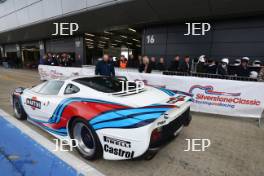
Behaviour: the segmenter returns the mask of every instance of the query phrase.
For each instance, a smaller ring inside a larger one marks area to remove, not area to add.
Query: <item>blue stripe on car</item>
[[[154,120],[160,117],[163,114],[160,112],[158,113],[152,113],[143,115],[135,116],[133,117],[135,118],[130,118],[122,120],[106,122],[99,123],[94,125],[93,126],[94,129],[97,130],[105,128],[124,128],[124,127],[128,128],[141,122],[147,121],[152,122]],[[149,124],[149,123],[145,124],[142,124],[142,126]],[[152,121],[148,121],[151,120],[153,120]]]
[[[67,130],[65,129],[67,128],[62,128],[57,130],[56,128],[56,130],[48,127],[46,126],[39,125],[39,126],[52,133],[62,136],[67,136],[68,134]]]
[[[52,133],[63,136],[67,136],[68,134],[67,130],[66,129],[66,128],[55,129],[45,126],[41,124],[38,123],[44,123],[40,120],[39,120],[32,118],[28,116],[28,119],[38,126]]]
[[[126,116],[132,116],[141,113],[150,113],[159,111],[163,111],[164,112],[170,109],[171,108],[135,108],[135,109],[117,110],[113,112],[105,113],[96,117],[91,120],[90,119],[90,124],[94,125],[93,124],[108,120],[114,120],[114,119]]]

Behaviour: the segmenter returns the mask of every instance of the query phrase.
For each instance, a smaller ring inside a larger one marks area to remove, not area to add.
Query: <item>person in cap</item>
[[[206,63],[205,55],[201,55],[198,60],[196,68],[196,72],[199,73],[205,73],[206,72],[206,68],[205,61]]]
[[[242,77],[249,77],[250,75],[250,71],[248,67],[248,64],[250,59],[248,57],[244,57],[241,59],[241,63],[239,67],[237,68],[236,75]]]
[[[235,59],[234,66],[240,66],[241,62],[241,59]]]
[[[261,61],[259,60],[254,60],[252,64],[253,67],[261,67]]]
[[[229,59],[228,58],[224,58],[220,61],[222,62],[218,65],[218,67],[217,71],[219,75],[228,75],[229,73],[229,67],[228,69]]]

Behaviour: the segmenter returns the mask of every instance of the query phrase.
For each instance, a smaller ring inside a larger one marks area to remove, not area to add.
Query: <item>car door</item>
[[[59,92],[63,89],[64,89],[64,83],[63,81],[51,80],[53,81],[48,81],[41,89],[37,91],[31,90],[26,91],[23,96],[22,99],[23,105],[26,112],[31,120],[35,121],[44,122],[48,122],[53,119],[50,118],[56,118],[54,113],[56,109],[59,105],[61,101],[63,101],[64,97],[63,96],[59,96]]]

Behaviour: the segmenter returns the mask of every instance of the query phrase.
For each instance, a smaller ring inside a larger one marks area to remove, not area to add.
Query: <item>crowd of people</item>
[[[101,60],[102,61],[98,61],[96,68],[96,74],[101,74],[101,69],[103,74],[114,76],[114,67],[118,67],[122,69],[131,68],[136,68],[141,73],[150,73],[154,70],[164,71],[179,72],[188,74],[189,73],[193,73],[210,74],[228,76],[234,76],[252,78],[259,78],[264,80],[264,68],[263,68],[260,60],[254,60],[250,66],[250,58],[246,57],[240,59],[236,59],[231,65],[229,58],[224,58],[219,61],[218,62],[212,59],[208,59],[204,54],[195,60],[197,61],[191,60],[189,56],[186,56],[182,58],[178,55],[175,56],[168,66],[167,66],[163,57],[161,57],[157,62],[156,57],[140,56],[136,59],[131,55],[128,59],[122,55],[118,59],[114,59],[105,54]]]
[[[75,61],[75,60],[70,54],[64,53],[61,54],[57,53],[46,53],[48,54],[44,54],[43,56],[40,60],[39,64],[42,65],[60,66],[68,67],[72,66],[72,65]]]
[[[243,57],[240,59],[236,59],[234,63],[230,65],[230,62],[228,58],[223,58],[217,65],[214,60],[206,59],[204,55],[203,55],[199,57],[196,67],[196,71],[197,73],[201,73],[216,74],[226,76],[230,75],[233,76],[246,77],[257,78],[259,73],[257,71],[261,70],[261,61],[255,60],[252,62],[251,69],[249,65],[250,61],[250,57]]]
[[[118,67],[122,69],[132,68],[137,69],[141,73],[150,73],[155,70],[163,72],[176,72],[185,73],[184,75],[192,73],[196,73],[212,75],[225,76],[232,76],[239,77],[252,78],[260,80],[264,80],[264,67],[263,63],[259,60],[252,60],[248,57],[242,57],[241,59],[237,59],[232,62],[227,58],[224,58],[219,61],[212,59],[208,58],[204,55],[201,55],[200,57],[192,59],[188,55],[181,58],[178,54],[169,62],[171,63],[166,63],[164,58],[160,57],[158,60],[154,57],[143,56],[139,55],[137,58],[130,54],[127,59],[123,54],[118,58],[111,57],[106,53],[102,58],[98,59],[96,66],[96,75],[106,75],[113,76],[115,75],[115,71],[114,67]],[[67,67],[81,65],[81,63],[77,63],[72,54],[68,53],[47,53],[40,59],[39,64],[42,65],[60,66]],[[7,61],[11,68],[15,65],[14,63],[18,63],[18,61],[14,62],[11,59],[3,58],[0,61],[3,62]]]

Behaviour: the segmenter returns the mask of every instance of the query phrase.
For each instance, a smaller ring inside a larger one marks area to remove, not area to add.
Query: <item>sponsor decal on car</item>
[[[166,120],[164,120],[159,122],[158,121],[157,126],[161,126],[166,123]]]
[[[134,151],[126,151],[119,148],[112,147],[106,144],[104,146],[104,151],[117,156],[124,157],[129,159],[134,157]]]
[[[26,105],[30,106],[33,110],[37,109],[41,109],[41,102],[37,100],[37,97],[32,97],[31,99],[29,98],[26,99]]]
[[[178,102],[184,101],[186,96],[182,95],[180,95],[176,97],[171,97],[169,101],[166,103],[173,104],[174,104]]]
[[[127,141],[114,138],[113,137],[103,136],[104,142],[108,144],[105,144],[104,147],[104,151],[112,154],[118,156],[128,158],[133,158],[134,154],[134,151],[126,151],[121,149],[117,147],[113,147],[108,145],[109,144],[113,145],[119,146],[125,148],[131,148],[131,142]]]
[[[131,142],[118,139],[110,137],[104,136],[104,142],[115,145],[127,148],[131,148]]]

